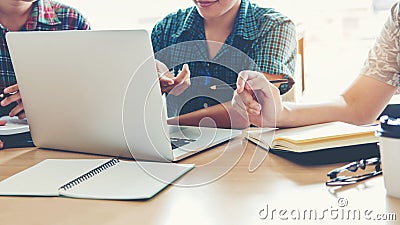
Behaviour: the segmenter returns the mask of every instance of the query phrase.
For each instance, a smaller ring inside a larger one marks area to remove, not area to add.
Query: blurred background
[[[297,24],[301,24],[304,32],[305,91],[300,99],[302,101],[310,101],[328,99],[341,93],[358,75],[368,52],[389,14],[391,6],[396,0],[336,0],[332,1],[324,0],[250,0],[260,6],[274,8],[290,17]],[[175,11],[179,8],[185,8],[193,5],[192,0],[149,0],[145,1],[119,0],[108,1],[104,0],[58,0],[75,7],[85,15],[91,22],[93,29],[135,29],[140,28],[151,29],[155,22],[171,12]]]

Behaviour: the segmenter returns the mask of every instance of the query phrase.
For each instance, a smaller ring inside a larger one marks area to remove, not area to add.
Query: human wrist
[[[276,121],[275,123],[276,127],[290,127],[294,125],[295,119],[294,119],[290,109],[285,105],[281,105],[283,106],[279,109],[279,113],[277,108],[276,117]]]

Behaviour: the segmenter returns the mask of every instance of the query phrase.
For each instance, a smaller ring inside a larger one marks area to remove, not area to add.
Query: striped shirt
[[[68,30],[86,30],[91,28],[88,22],[77,10],[62,4],[48,0],[38,0],[37,2],[33,3],[31,15],[30,16],[20,31],[45,31]],[[1,38],[0,43],[0,90],[16,83],[16,80],[13,67],[7,45],[5,35],[5,34],[10,31],[1,24],[0,25]]]
[[[209,59],[204,27],[204,22],[196,7],[187,8],[168,15],[154,26],[152,33],[152,41],[155,57],[177,73],[184,63],[188,63],[191,73],[191,86],[179,96],[167,95],[168,116],[174,116],[191,112],[205,107],[232,100],[233,90],[210,91],[210,85],[221,84],[235,84],[238,73],[243,70],[253,70],[270,74],[282,75],[289,80],[294,72],[297,49],[295,26],[290,19],[270,8],[262,8],[246,0],[242,0],[239,11],[236,17],[232,31],[225,41],[224,45],[213,59]],[[286,92],[292,87],[283,83],[280,87],[281,94]]]

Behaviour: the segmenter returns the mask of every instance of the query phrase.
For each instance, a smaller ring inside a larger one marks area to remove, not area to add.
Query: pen
[[[221,89],[226,89],[231,88],[235,89],[236,87],[236,83],[232,83],[230,84],[226,84],[214,85],[210,86],[211,91],[212,90]],[[274,80],[269,80],[270,83],[276,84],[287,83],[289,82],[288,79],[276,79]]]
[[[4,89],[3,89],[0,94],[0,101],[1,101],[6,98],[17,93],[18,91],[13,92],[9,93],[4,93]],[[15,116],[18,116],[25,112],[26,111],[22,110],[18,112]]]
[[[10,93],[4,93],[4,89],[0,94],[0,99],[3,99],[8,97],[17,93],[17,91]]]

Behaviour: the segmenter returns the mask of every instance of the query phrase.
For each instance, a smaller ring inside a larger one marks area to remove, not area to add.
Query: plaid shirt
[[[39,0],[33,4],[32,12],[25,25],[19,31],[45,31],[68,30],[85,30],[90,29],[88,21],[76,10],[65,5],[47,0]],[[15,84],[16,80],[13,67],[6,42],[5,35],[9,30],[0,24],[1,39],[0,42],[0,74],[1,78],[0,83],[0,88],[2,89],[8,86]]]
[[[167,16],[155,25],[152,32],[152,41],[155,57],[177,73],[184,63],[188,63],[191,73],[191,86],[179,96],[167,95],[168,116],[174,116],[191,112],[206,107],[231,100],[233,93],[233,89],[222,91],[209,91],[209,86],[215,84],[231,84],[236,83],[237,75],[240,71],[249,69],[270,74],[282,74],[289,80],[294,72],[295,62],[297,51],[297,44],[295,30],[295,26],[290,19],[270,8],[261,8],[247,0],[242,0],[238,14],[235,20],[233,29],[221,49],[213,59],[209,59],[207,47],[203,19],[195,7],[177,11]],[[282,83],[280,87],[281,94],[286,92],[292,87]]]

